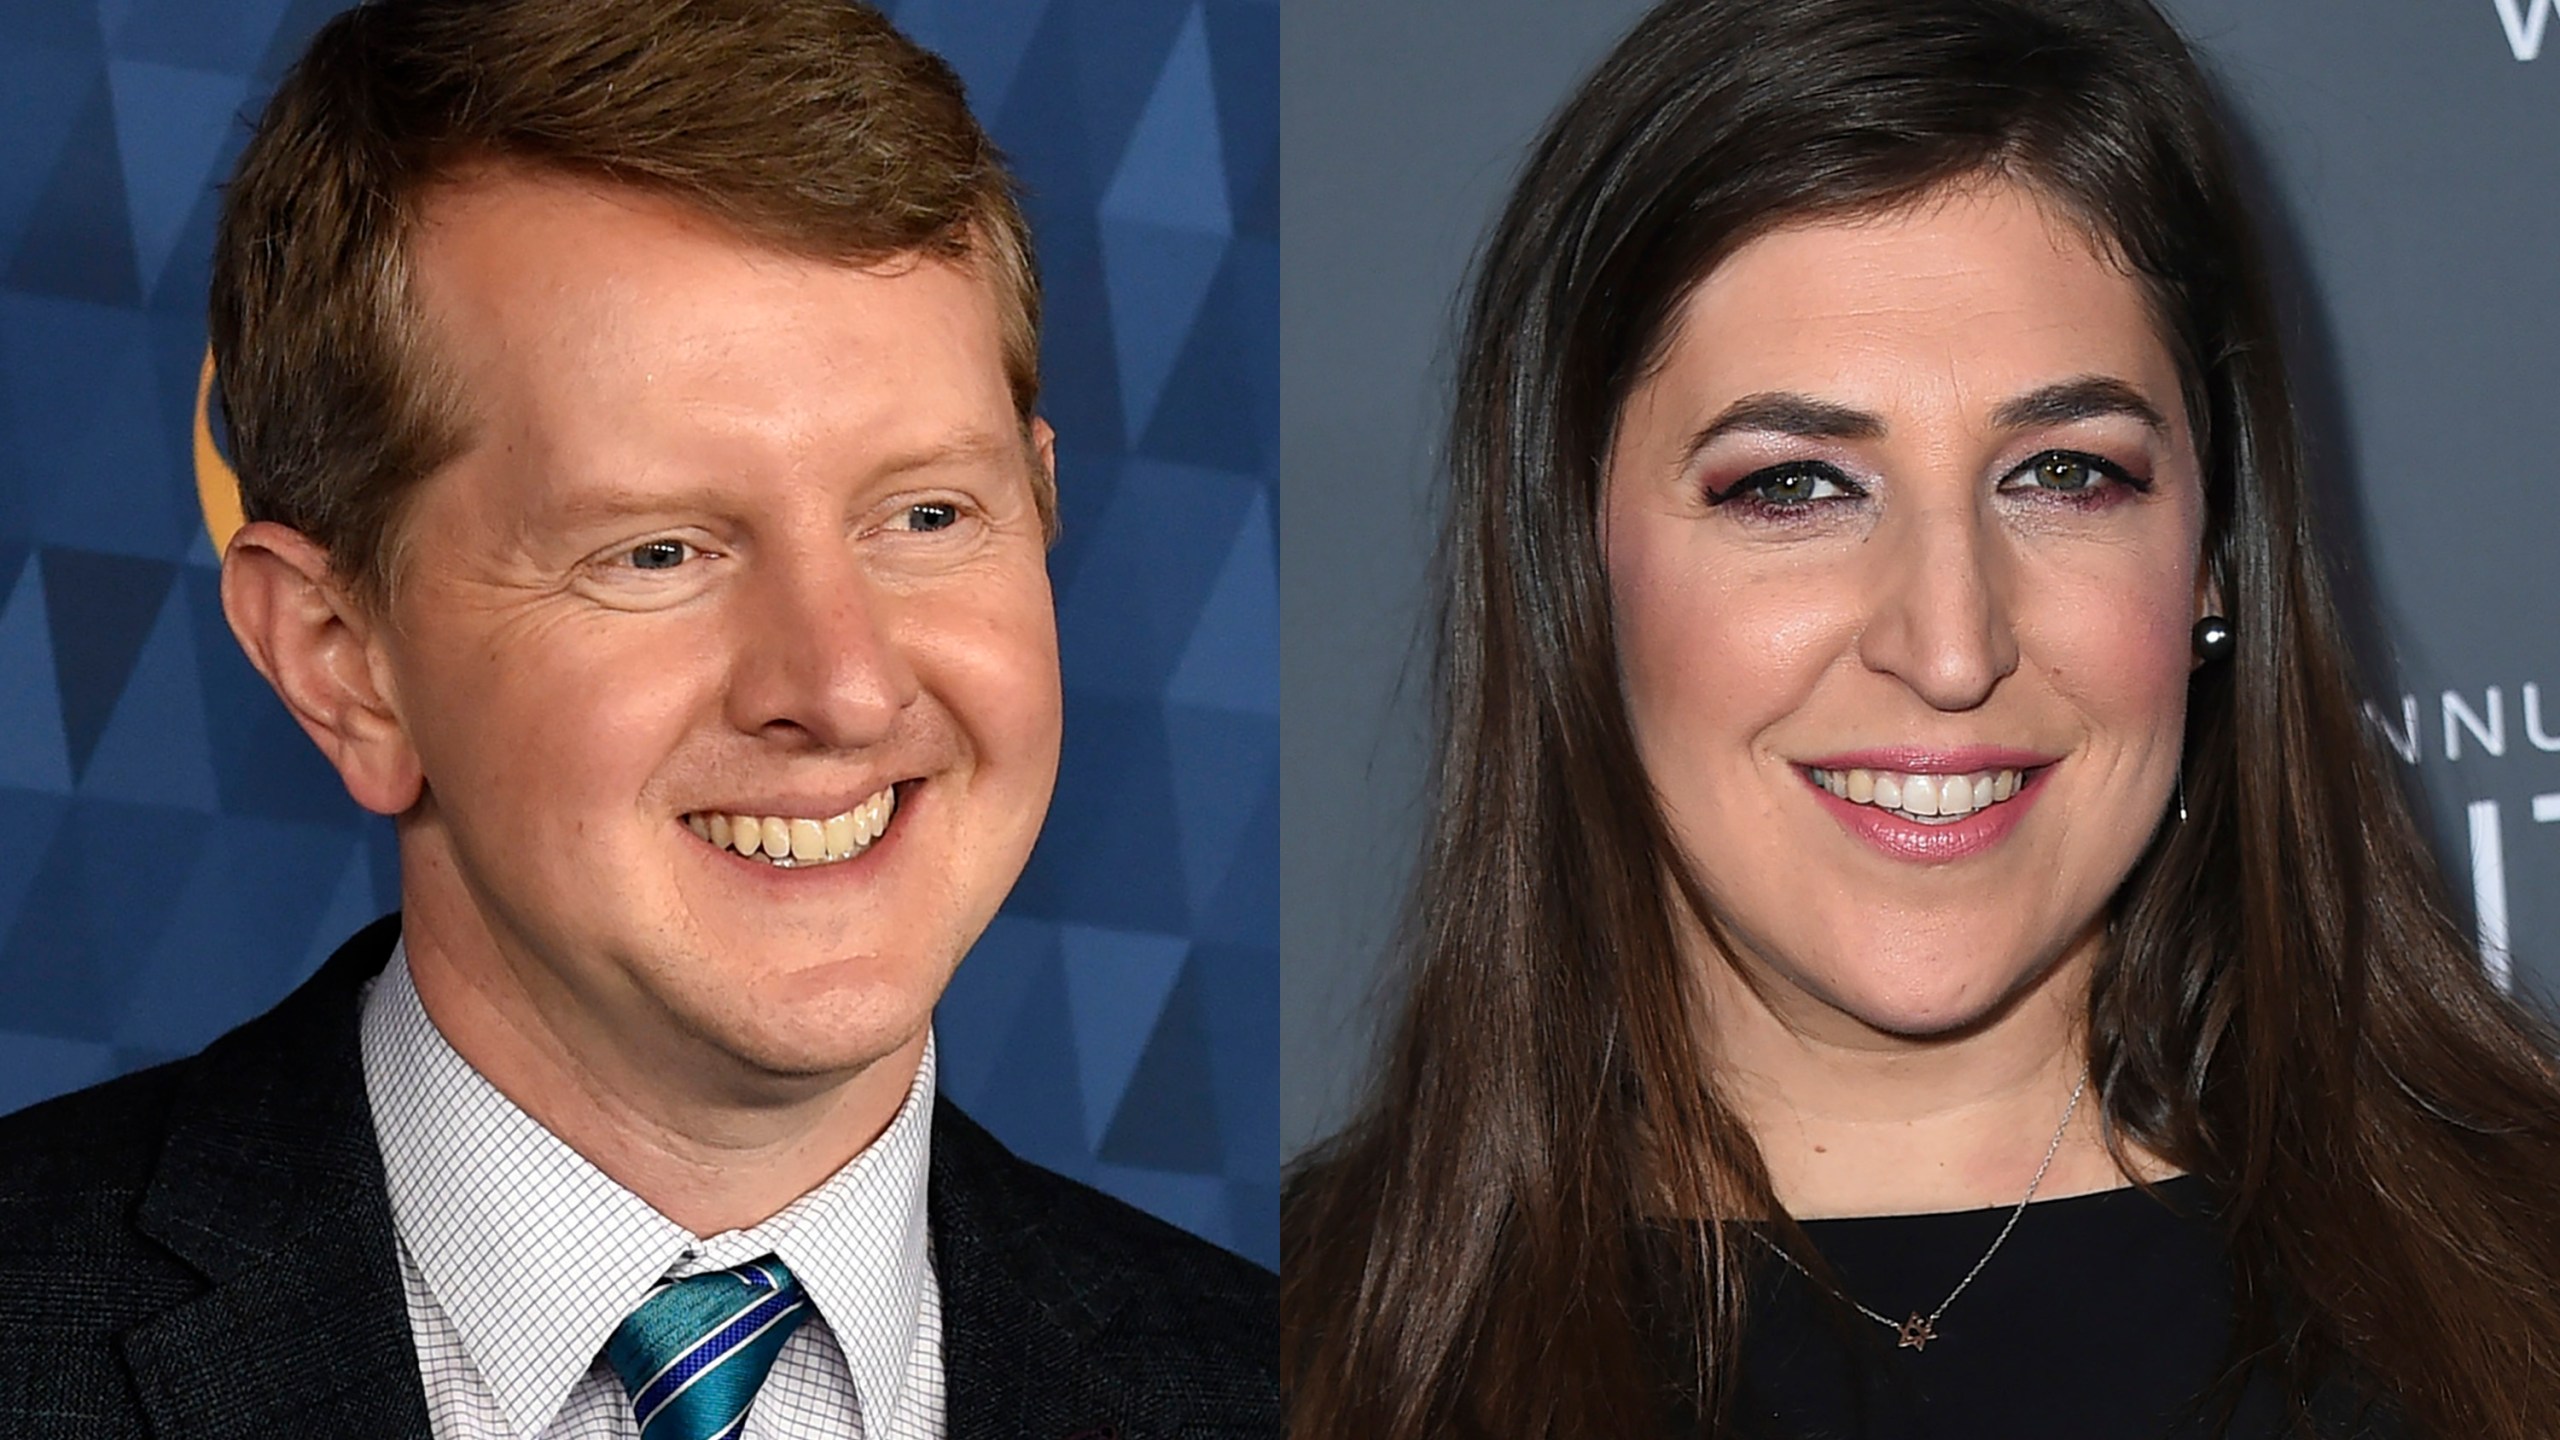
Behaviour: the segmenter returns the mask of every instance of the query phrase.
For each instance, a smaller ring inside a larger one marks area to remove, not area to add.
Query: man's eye
[[[909,505],[905,512],[906,528],[912,531],[928,532],[946,529],[957,523],[960,517],[958,506],[937,501]]]
[[[644,542],[627,553],[626,559],[632,568],[645,571],[668,570],[679,567],[695,553],[693,547],[683,541],[667,539]]]

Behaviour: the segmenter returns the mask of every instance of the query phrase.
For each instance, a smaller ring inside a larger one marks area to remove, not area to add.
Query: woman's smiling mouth
[[[1872,806],[1922,823],[1943,824],[2012,800],[2023,784],[2027,771],[2017,768],[1988,769],[1961,774],[1938,774],[1857,768],[1835,769],[1809,768],[1814,783],[1849,803]]]
[[[1982,853],[1998,845],[2018,824],[2060,761],[2038,753],[1982,747],[1947,753],[1919,751],[1827,756],[1823,765],[1796,764],[1820,804],[1854,836],[1895,859],[1925,863],[1942,863]]]

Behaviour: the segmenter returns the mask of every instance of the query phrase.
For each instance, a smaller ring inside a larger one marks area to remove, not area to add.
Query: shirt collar
[[[822,1184],[758,1227],[696,1238],[597,1169],[500,1093],[446,1042],[419,1001],[401,946],[365,998],[361,1030],[363,1068],[397,1230],[429,1288],[518,1435],[537,1435],[549,1424],[620,1322],[659,1282],[776,1253],[801,1282],[842,1352],[865,1414],[892,1415],[921,1319],[922,1289],[931,1282],[925,1199],[937,1058],[931,1036],[905,1101],[882,1136]]]

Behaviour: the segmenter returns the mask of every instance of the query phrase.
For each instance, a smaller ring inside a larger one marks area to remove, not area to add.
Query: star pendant
[[[1927,1343],[1937,1338],[1932,1321],[1914,1313],[1898,1328],[1898,1348],[1910,1348],[1916,1350],[1924,1350]]]

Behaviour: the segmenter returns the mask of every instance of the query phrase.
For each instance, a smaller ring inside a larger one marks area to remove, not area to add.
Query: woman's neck
[[[1989,1015],[1953,1033],[1922,1037],[1888,1034],[1865,1024],[1760,966],[1748,972],[1718,957],[1705,964],[1711,1054],[1722,1097],[1756,1139],[1778,1201],[1797,1219],[1957,1210],[2014,1205],[2027,1193],[2050,1149],[2052,1159],[2034,1193],[2049,1198],[2116,1188],[2127,1179],[2104,1147],[2100,1105],[2088,1094],[2063,1130],[2064,1116],[2085,1068],[2084,1017],[2095,944],[2064,958]],[[2144,1178],[2160,1178],[2172,1169],[2137,1155]]]

